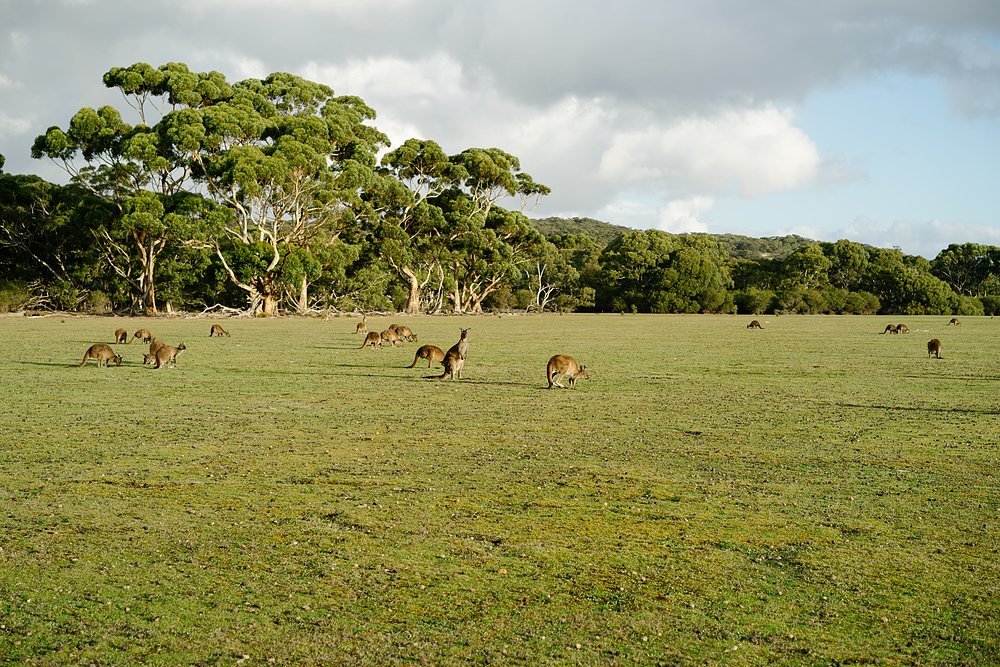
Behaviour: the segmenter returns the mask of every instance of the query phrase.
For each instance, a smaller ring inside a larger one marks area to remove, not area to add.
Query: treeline
[[[512,309],[658,312],[992,314],[1000,307],[1000,249],[972,244],[952,245],[932,261],[850,242],[818,243],[796,236],[765,239],[631,230],[590,219],[529,219],[526,214],[549,189],[521,170],[518,158],[496,148],[473,148],[448,156],[434,141],[410,139],[391,151],[386,137],[372,125],[376,113],[357,97],[335,96],[331,88],[284,73],[229,84],[219,72],[194,73],[181,63],[154,67],[140,63],[106,73],[104,85],[120,90],[137,122],[129,124],[114,107],[82,108],[64,128],[52,127],[34,140],[32,157],[50,159],[69,173],[69,185],[54,185],[35,176],[4,174],[0,155],[0,310],[49,309],[152,314],[160,310],[221,308],[267,315],[285,312],[386,309],[409,312],[475,312]]]

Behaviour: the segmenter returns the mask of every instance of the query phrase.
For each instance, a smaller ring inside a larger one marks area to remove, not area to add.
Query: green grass
[[[762,317],[763,331],[746,330],[747,317],[582,315],[370,318],[373,331],[395,320],[444,350],[458,340],[458,327],[472,327],[463,381],[431,381],[425,361],[407,370],[417,346],[358,351],[357,318],[225,320],[232,338],[208,338],[211,319],[0,318],[0,664],[68,665],[471,664],[975,665],[1000,663],[1000,567],[998,561],[1000,393],[1000,320],[966,317],[958,328],[942,317],[901,318],[913,333],[882,336],[888,317]],[[143,367],[141,343],[113,346],[126,360],[120,368],[75,367],[92,342],[110,342],[115,328],[149,328],[159,339],[188,345],[174,369]],[[571,354],[591,372],[576,390],[545,390],[545,362],[554,353]],[[926,341],[943,340],[943,360],[927,359]]]

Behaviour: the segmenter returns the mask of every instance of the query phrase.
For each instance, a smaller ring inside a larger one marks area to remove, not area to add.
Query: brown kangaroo
[[[402,346],[402,342],[399,338],[396,333],[393,329],[389,328],[382,332],[381,331],[380,338],[384,341],[390,343],[393,347],[397,346]]]
[[[445,357],[445,353],[438,347],[433,345],[422,345],[417,351],[413,363],[406,368],[413,368],[419,359],[428,359],[428,367],[429,369],[434,362],[442,363]]]
[[[126,344],[130,342],[127,330],[122,328],[120,328],[115,331],[115,343],[122,343]]]
[[[899,324],[896,329],[897,329],[897,333],[909,333],[909,331],[908,327],[904,324]]]
[[[758,320],[754,320],[746,327],[749,329],[753,328],[762,329],[762,327]]]
[[[358,324],[355,334],[368,333],[368,330],[366,324],[366,316],[363,316],[362,322]]]
[[[928,355],[929,359],[932,354],[939,359],[942,358],[940,354],[942,345],[940,340],[936,339],[932,339],[927,343]]]
[[[173,367],[176,363],[176,359],[186,348],[185,343],[181,343],[176,347],[170,346],[165,344],[160,347],[153,353],[156,363],[154,368],[159,368],[167,366]]]
[[[110,361],[114,361],[118,367],[122,364],[123,358],[115,354],[112,348],[108,344],[99,343],[91,346],[86,352],[81,363],[78,367],[83,367],[90,358],[94,358],[97,362],[98,367],[108,367]]]
[[[134,333],[133,339],[138,338],[144,343],[152,342],[153,337],[149,330],[145,329],[139,329]]]
[[[222,326],[217,324],[213,324],[210,331],[210,337],[214,336],[213,335],[230,337],[230,334],[222,328]]]
[[[157,350],[166,344],[161,341],[154,339],[150,342],[149,353],[144,355],[144,365],[152,363],[155,361],[155,354]]]
[[[896,325],[890,324],[888,324],[882,334],[884,334],[887,332],[895,334],[898,333],[898,329],[897,329]]]
[[[374,348],[380,348],[382,347],[380,334],[377,332],[368,332],[364,342],[358,349],[362,349],[370,345]]]
[[[469,328],[460,329],[460,341],[451,347],[445,355],[442,361],[444,368],[444,373],[439,376],[432,376],[438,379],[445,379],[446,377],[450,379],[461,379],[464,362],[467,357],[468,347],[468,336]]]
[[[584,366],[578,366],[576,361],[571,356],[559,354],[550,358],[547,365],[547,369],[548,389],[555,387],[566,388],[560,381],[565,377],[569,377],[569,388],[575,389],[575,383],[577,379],[589,379],[589,376]]]
[[[948,324],[951,325],[959,325],[962,323],[956,318],[952,318],[949,322]]]
[[[395,330],[396,335],[403,341],[413,342],[417,342],[417,338],[409,327],[403,326],[397,326]]]

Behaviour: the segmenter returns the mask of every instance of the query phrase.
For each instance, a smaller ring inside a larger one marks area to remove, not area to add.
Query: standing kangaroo
[[[382,347],[380,334],[377,332],[368,332],[364,342],[358,349],[363,349],[369,345],[370,345],[374,348],[380,348]]]
[[[176,363],[176,359],[186,348],[185,343],[181,343],[176,347],[167,345],[163,345],[157,349],[153,355],[156,361],[154,368],[159,368],[167,366],[173,367]]]
[[[126,344],[130,342],[127,330],[122,328],[120,328],[115,331],[115,343]]]
[[[138,338],[144,343],[152,342],[153,337],[148,329],[139,329],[134,333],[133,339]]]
[[[571,356],[559,354],[550,358],[547,365],[547,369],[548,389],[555,387],[566,388],[560,381],[564,378],[568,376],[569,388],[575,389],[575,383],[577,379],[589,379],[589,376],[584,366],[578,366],[576,361]]]
[[[452,379],[461,379],[465,360],[467,356],[468,348],[468,334],[469,328],[460,329],[460,341],[451,347],[445,355],[442,363],[444,367],[444,372],[441,376],[432,376],[437,379],[443,379],[447,378]]]
[[[932,354],[938,359],[942,358],[940,354],[942,345],[940,339],[932,339],[927,343],[928,355],[929,359]]]
[[[230,337],[230,334],[222,328],[222,326],[217,324],[213,324],[210,331],[210,337],[214,336],[213,335]]]
[[[77,367],[83,367],[90,358],[94,358],[97,362],[98,367],[108,367],[110,361],[114,361],[118,367],[122,364],[123,358],[115,354],[112,348],[108,344],[99,343],[91,346],[86,352],[81,363]]]
[[[445,353],[438,347],[433,345],[422,345],[417,351],[413,363],[406,368],[413,368],[419,359],[428,359],[428,367],[429,369],[434,362],[442,363],[445,357]]]

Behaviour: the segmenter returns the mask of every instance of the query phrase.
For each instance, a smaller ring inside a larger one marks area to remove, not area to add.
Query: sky
[[[29,157],[33,139],[54,125],[65,128],[78,109],[112,104],[134,123],[120,92],[103,87],[102,77],[111,67],[182,62],[195,72],[219,71],[231,82],[285,71],[331,86],[338,95],[358,95],[378,113],[374,123],[397,146],[410,137],[435,140],[450,155],[471,147],[497,147],[519,157],[522,170],[553,190],[529,215],[592,218],[633,228],[764,237],[795,234],[826,242],[844,238],[932,259],[952,242],[1000,245],[1000,3],[995,0],[698,0],[143,0],[0,0],[0,153],[7,159],[3,171],[65,182],[67,176],[54,163]]]

